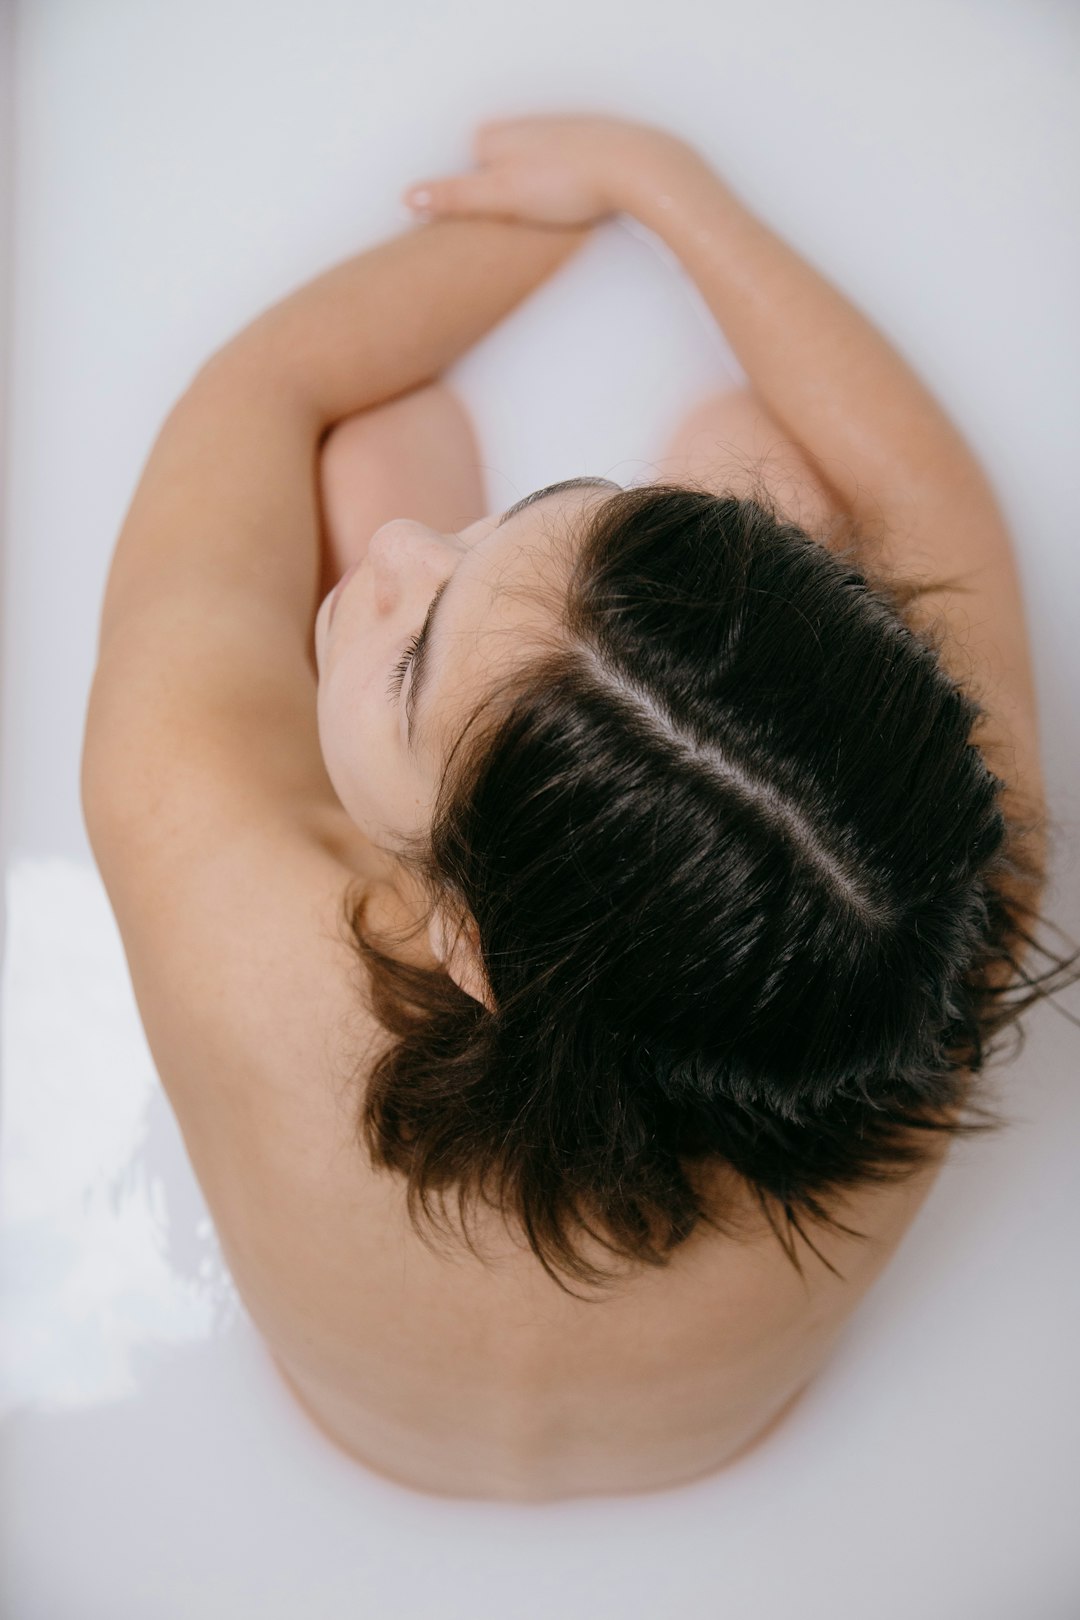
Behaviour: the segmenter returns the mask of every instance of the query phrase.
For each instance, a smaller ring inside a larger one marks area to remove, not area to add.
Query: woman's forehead
[[[496,523],[465,550],[444,589],[432,627],[423,694],[415,715],[418,733],[447,735],[475,703],[533,652],[557,624],[573,551],[574,524],[567,521],[598,493],[595,484],[550,496],[505,521]]]

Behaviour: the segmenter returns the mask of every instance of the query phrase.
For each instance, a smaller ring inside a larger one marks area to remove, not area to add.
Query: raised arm
[[[336,421],[433,378],[573,253],[588,233],[482,221],[444,222],[412,229],[338,264],[259,315],[204,364],[161,426],[126,512],[109,566],[99,624],[97,665],[88,706],[81,773],[84,812],[112,848],[128,849],[143,812],[157,835],[160,807],[168,798],[181,823],[199,792],[208,806],[219,791],[301,806],[332,797],[315,731],[313,630],[322,582],[317,448]]]
[[[324,430],[350,415],[431,381],[496,325],[572,255],[589,235],[588,229],[554,230],[526,223],[441,220],[397,234],[329,268],[260,314],[218,353],[251,355],[310,402]]]
[[[991,517],[993,501],[974,456],[951,419],[880,331],[836,288],[742,202],[719,175],[689,147],[664,147],[622,177],[616,195],[621,209],[632,214],[666,242],[695,281],[761,399],[791,438],[804,450],[843,506],[861,523],[906,533],[918,522],[919,506],[939,500],[943,486],[960,488]]]
[[[884,561],[942,568],[936,545],[921,556],[918,541],[932,530],[962,527],[992,550],[1007,544],[1001,517],[986,478],[958,429],[896,350],[858,309],[740,200],[706,159],[686,142],[664,129],[596,115],[527,117],[480,126],[474,145],[479,171],[426,184],[438,215],[487,216],[574,224],[624,213],[635,217],[665,241],[697,284],[760,398],[785,433],[801,448],[836,499],[867,532],[886,531],[893,551]]]
[[[640,162],[620,180],[617,201],[666,242],[692,276],[759,395],[781,426],[806,453],[819,475],[876,545],[878,562],[895,573],[955,582],[956,587],[927,594],[916,617],[941,616],[953,632],[942,654],[958,679],[973,683],[989,711],[980,741],[994,769],[1040,805],[1043,791],[1034,678],[1021,584],[1012,541],[987,476],[956,426],[888,340],[846,297],[745,206],[704,160],[686,146],[660,144],[652,162]]]
[[[956,678],[974,687],[988,716],[978,740],[994,770],[1010,785],[1009,803],[1022,799],[1037,819],[1042,803],[1035,686],[1019,575],[1009,534],[988,479],[962,434],[896,350],[858,309],[747,207],[695,148],[666,130],[605,116],[559,116],[528,117],[480,127],[475,145],[478,172],[428,184],[436,210],[571,224],[629,213],[664,240],[693,278],[762,402],[873,546],[875,562],[890,573],[953,583],[923,597],[914,616],[949,626],[942,657]]]
[[[99,656],[115,632],[153,609],[189,596],[243,615],[267,610],[293,626],[303,646],[310,641],[321,571],[315,452],[336,421],[434,379],[568,258],[589,233],[485,221],[445,221],[406,231],[336,264],[262,312],[210,357],[169,413],[147,460],[113,552],[99,627]]]

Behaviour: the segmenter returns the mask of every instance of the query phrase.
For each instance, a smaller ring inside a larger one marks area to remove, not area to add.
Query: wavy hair
[[[582,1233],[623,1261],[661,1266],[701,1221],[737,1238],[736,1201],[703,1194],[698,1170],[717,1166],[748,1189],[797,1270],[793,1230],[815,1251],[800,1218],[863,1238],[828,1206],[845,1188],[906,1179],[927,1163],[936,1140],[998,1129],[1007,1122],[980,1097],[980,1077],[1002,1034],[1030,1004],[1080,977],[1075,963],[1037,945],[1029,930],[1045,878],[1041,819],[992,772],[971,735],[985,710],[942,667],[943,628],[916,630],[907,609],[939,584],[891,578],[868,561],[868,540],[849,522],[827,544],[783,517],[763,486],[746,498],[684,484],[650,483],[614,494],[578,523],[568,581],[552,593],[552,634],[472,711],[447,760],[429,832],[400,851],[429,901],[475,932],[495,1009],[465,994],[444,971],[402,962],[366,929],[366,899],[349,888],[344,913],[377,1021],[394,1038],[371,1068],[358,1069],[357,1137],[375,1164],[405,1177],[412,1226],[429,1244],[455,1193],[460,1233],[474,1254],[470,1214],[482,1202],[515,1224],[548,1274],[602,1287],[613,1279],[579,1250]],[[1023,945],[1053,960],[1060,982],[1025,971]]]

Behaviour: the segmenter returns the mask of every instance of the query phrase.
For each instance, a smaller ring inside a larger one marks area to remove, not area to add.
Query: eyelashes
[[[421,633],[417,632],[412,638],[392,671],[388,685],[388,694],[392,699],[400,692],[409,664],[415,655],[421,638]]]

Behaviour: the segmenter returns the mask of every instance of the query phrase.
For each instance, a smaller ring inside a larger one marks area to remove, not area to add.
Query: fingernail
[[[406,196],[406,201],[410,206],[422,209],[427,208],[432,200],[432,192],[426,188],[421,187],[409,191]]]

